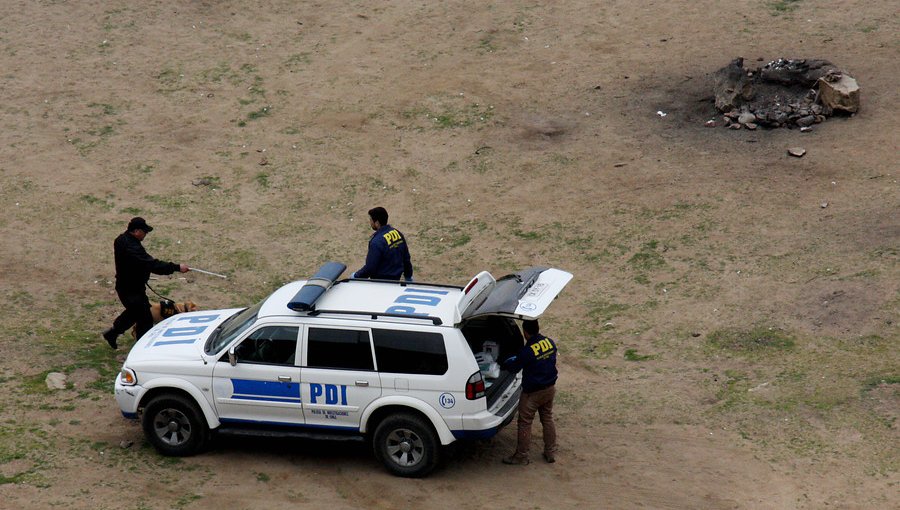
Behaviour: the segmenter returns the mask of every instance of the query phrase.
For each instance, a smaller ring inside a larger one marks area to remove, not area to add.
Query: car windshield
[[[255,305],[245,309],[235,314],[224,321],[211,335],[205,347],[205,353],[211,355],[216,353],[255,323],[259,311],[265,299]]]

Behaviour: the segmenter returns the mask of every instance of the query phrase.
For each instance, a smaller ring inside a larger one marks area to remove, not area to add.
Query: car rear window
[[[379,372],[434,375],[441,375],[447,372],[448,364],[443,337],[440,333],[419,332],[384,329],[372,330],[376,359]]]
[[[306,367],[358,370],[374,370],[368,331],[360,330],[351,330],[310,327],[308,333],[307,360]]]

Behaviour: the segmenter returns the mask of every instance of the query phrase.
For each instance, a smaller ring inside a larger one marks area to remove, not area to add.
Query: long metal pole
[[[226,279],[227,279],[227,276],[225,275],[197,268],[192,267],[191,266],[190,271],[194,271]]]

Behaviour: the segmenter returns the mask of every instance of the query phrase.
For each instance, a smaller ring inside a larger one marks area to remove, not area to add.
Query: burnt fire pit
[[[856,80],[828,61],[815,59],[790,59],[778,58],[754,70],[744,69],[744,58],[738,58],[715,73],[715,107],[724,115],[722,119],[724,125],[730,129],[783,128],[799,128],[806,131],[837,113],[851,115],[859,111],[859,88]],[[720,124],[714,120],[707,122],[710,127]]]

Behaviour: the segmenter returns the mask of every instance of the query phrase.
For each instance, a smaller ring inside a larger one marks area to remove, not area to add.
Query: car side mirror
[[[228,351],[228,359],[231,366],[235,366],[237,361],[237,357],[234,346],[232,346]]]

